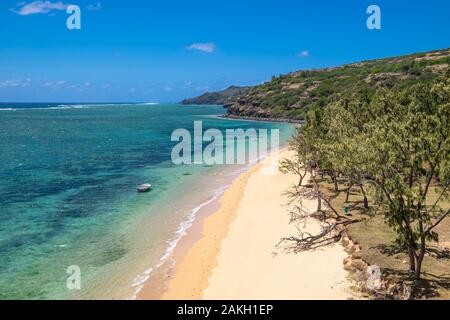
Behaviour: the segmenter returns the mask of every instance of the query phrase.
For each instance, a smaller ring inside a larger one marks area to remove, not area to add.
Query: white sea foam
[[[37,110],[57,110],[76,109],[83,109],[88,108],[92,105],[60,105],[52,106],[50,105],[46,107],[41,107],[21,108],[0,108],[0,111],[18,111]]]
[[[132,286],[135,287],[141,286],[143,284],[148,280],[150,276],[149,274],[144,274],[146,275],[141,275],[136,277],[133,282]]]
[[[166,262],[168,258],[172,256],[178,244],[182,238],[186,235],[188,230],[191,228],[197,217],[198,212],[204,207],[209,204],[216,200],[224,193],[228,186],[225,186],[215,191],[213,196],[199,205],[192,209],[186,219],[180,223],[179,227],[175,233],[174,237],[171,240],[167,241],[168,246],[163,255],[161,256],[160,261],[154,268],[159,268]],[[136,299],[137,295],[143,288],[145,282],[150,278],[150,274],[154,269],[149,267],[143,274],[136,277],[133,282],[132,287],[136,287],[133,297],[129,298],[132,300]],[[174,266],[175,262],[171,265]]]
[[[215,193],[211,198],[192,209],[190,213],[185,220],[181,223],[172,240],[168,241],[168,247],[164,255],[159,259],[162,261],[166,260],[170,256],[172,255],[177,245],[182,238],[187,234],[187,230],[191,228],[197,216],[197,213],[205,206],[218,199],[223,193],[227,188],[221,188],[215,192]]]
[[[83,109],[88,108],[92,105],[59,105],[57,106],[45,108],[40,108],[43,109],[49,109],[53,110],[66,109]]]
[[[198,212],[204,207],[221,197],[224,192],[229,188],[229,184],[227,184],[218,189],[214,193],[214,195],[207,200],[191,210],[190,213],[184,221],[180,223],[179,227],[175,233],[175,236],[171,240],[167,241],[168,245],[167,249],[160,259],[160,263],[155,266],[155,269],[161,267],[166,262],[169,257],[171,257],[181,239],[186,235],[188,230],[191,228],[197,217]],[[142,275],[135,278],[132,286],[137,288],[131,300],[135,300],[138,294],[143,288],[146,281],[150,278],[150,274],[154,268],[150,268]],[[255,164],[264,160],[269,155],[262,155],[237,170],[234,170],[225,174],[227,176],[236,177],[245,172]],[[175,261],[173,261],[171,266],[175,266]],[[219,175],[223,175],[223,173],[218,173]]]
[[[148,103],[128,103],[130,104],[122,103],[117,103],[95,104],[67,104],[49,105],[46,107],[41,107],[19,108],[12,108],[10,107],[0,108],[0,111],[17,111],[24,110],[22,111],[31,110],[57,110],[80,109],[87,109],[92,107],[101,106],[99,107],[111,106],[115,106],[138,105],[159,105],[159,103],[150,102]]]

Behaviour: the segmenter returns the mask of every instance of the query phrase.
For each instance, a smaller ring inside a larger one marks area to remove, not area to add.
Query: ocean
[[[176,104],[80,104],[0,104],[0,299],[132,299],[143,283],[165,259],[169,259],[178,242],[195,220],[198,210],[221,195],[230,179],[249,165],[174,165],[171,160],[172,148],[178,143],[171,141],[171,133],[178,128],[185,128],[192,132],[196,121],[203,121],[203,131],[213,127],[222,131],[235,128],[280,129],[280,142],[284,142],[293,134],[293,126],[289,124],[220,119],[225,110],[222,106],[183,106]],[[75,266],[80,270],[81,290],[68,290],[67,279],[72,275],[66,272],[70,266]],[[135,188],[144,183],[151,183],[154,188],[150,193],[138,194]]]

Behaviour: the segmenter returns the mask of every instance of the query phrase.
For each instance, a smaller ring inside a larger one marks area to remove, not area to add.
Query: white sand
[[[282,194],[299,179],[294,175],[286,175],[279,172],[273,175],[264,175],[260,164],[234,182],[232,187],[224,194],[219,211],[211,215],[204,223],[203,237],[188,253],[178,267],[175,276],[169,284],[169,290],[163,297],[168,299],[343,299],[350,297],[346,290],[349,285],[346,272],[343,268],[343,260],[347,256],[341,245],[337,244],[317,251],[294,254],[275,248],[282,237],[298,234],[296,227],[290,224],[286,196]],[[310,231],[319,229],[317,222],[312,221],[306,228]],[[305,205],[313,210],[316,202],[310,202]],[[282,158],[289,155],[287,151],[282,151]]]

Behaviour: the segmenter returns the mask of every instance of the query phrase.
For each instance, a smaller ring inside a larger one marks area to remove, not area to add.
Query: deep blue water
[[[47,299],[72,297],[66,286],[66,268],[71,265],[80,265],[86,284],[85,291],[76,294],[82,297],[108,297],[105,293],[123,285],[120,281],[111,279],[127,272],[125,266],[127,261],[155,253],[163,246],[175,223],[179,224],[184,213],[168,209],[174,202],[181,201],[190,191],[199,196],[202,192],[199,181],[213,169],[207,166],[174,166],[170,160],[171,150],[176,143],[170,141],[171,132],[178,127],[192,130],[194,120],[202,120],[204,129],[215,128],[222,130],[229,128],[279,128],[285,141],[292,129],[290,125],[227,120],[215,117],[226,112],[221,106],[197,106],[133,104],[113,105],[59,104],[0,104],[0,299]],[[149,181],[155,186],[154,192],[144,195],[136,194],[136,186]],[[136,232],[145,223],[145,231]]]

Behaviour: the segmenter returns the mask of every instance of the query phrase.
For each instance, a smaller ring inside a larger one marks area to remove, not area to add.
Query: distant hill
[[[247,92],[251,88],[249,87],[230,86],[230,87],[222,91],[214,92],[207,92],[197,97],[183,100],[181,103],[185,105],[215,105],[213,104],[222,105],[232,103],[236,97]]]
[[[323,106],[336,99],[343,96],[350,96],[359,92],[366,92],[371,95],[379,88],[384,87],[391,88],[395,87],[404,88],[419,82],[426,82],[431,81],[448,68],[450,63],[450,49],[444,49],[424,53],[420,53],[390,58],[365,61],[344,65],[339,67],[299,71],[277,77],[273,77],[272,81],[254,87],[248,88],[236,96],[234,94],[226,99],[218,99],[222,92],[206,94],[198,98],[197,102],[201,102],[201,97],[206,101],[214,101],[227,106],[229,115],[233,117],[246,117],[268,119],[281,119],[302,120],[310,108],[314,106]]]

